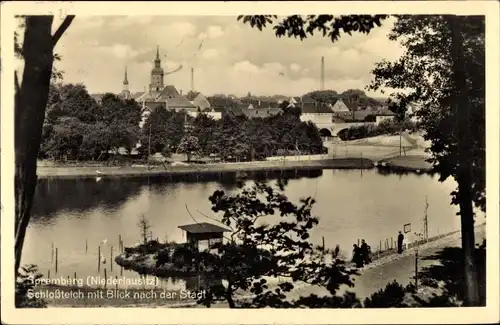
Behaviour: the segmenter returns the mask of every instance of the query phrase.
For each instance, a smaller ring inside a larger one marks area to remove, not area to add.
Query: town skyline
[[[64,83],[83,83],[90,93],[119,93],[123,88],[124,73],[126,68],[130,92],[139,92],[148,87],[157,49],[159,49],[162,67],[165,72],[165,85],[172,85],[186,93],[191,89],[191,68],[194,68],[194,89],[208,96],[219,94],[245,96],[248,92],[261,96],[281,95],[286,96],[297,96],[320,89],[321,57],[325,58],[325,79],[324,88],[342,92],[349,89],[361,89],[373,97],[381,97],[381,92],[370,92],[365,90],[371,79],[370,73],[375,63],[383,59],[394,60],[402,53],[397,43],[389,41],[386,36],[393,21],[384,22],[381,28],[368,35],[357,35],[342,38],[335,43],[318,35],[300,42],[293,39],[278,39],[271,28],[259,31],[236,21],[236,16],[91,16],[75,18],[73,29],[67,32],[74,35],[61,41],[55,51],[63,58],[55,64],[56,68],[64,72]],[[141,37],[129,37],[132,30]]]

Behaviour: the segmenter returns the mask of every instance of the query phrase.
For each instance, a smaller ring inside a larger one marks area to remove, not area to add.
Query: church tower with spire
[[[121,93],[121,97],[125,99],[130,99],[131,97],[131,95],[129,89],[129,85],[127,71],[127,67],[125,67],[125,73],[123,83],[123,89]]]
[[[155,94],[157,94],[163,90],[164,86],[164,71],[161,67],[161,60],[159,54],[159,46],[157,46],[157,49],[156,58],[154,61],[154,67],[151,72],[151,82],[149,87],[150,93]]]

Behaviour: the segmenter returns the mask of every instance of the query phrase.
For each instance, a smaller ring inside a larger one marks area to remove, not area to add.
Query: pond
[[[22,263],[32,263],[37,265],[44,276],[71,278],[75,277],[81,278],[97,275],[98,248],[107,261],[99,270],[101,277],[105,267],[108,277],[120,276],[137,277],[135,272],[123,270],[111,260],[111,249],[116,257],[121,237],[125,247],[134,245],[140,241],[139,218],[142,214],[150,221],[153,239],[185,242],[182,231],[178,226],[198,222],[214,222],[203,215],[214,216],[208,198],[215,190],[236,191],[239,180],[235,172],[218,174],[177,178],[164,177],[41,179],[37,186],[32,219],[26,235]],[[373,250],[377,250],[380,242],[397,236],[404,224],[411,223],[412,231],[422,231],[426,196],[428,203],[428,220],[429,236],[461,229],[459,217],[455,215],[457,207],[450,205],[450,193],[455,187],[455,182],[451,179],[443,183],[439,183],[436,176],[409,174],[403,175],[371,170],[323,170],[319,169],[268,173],[263,172],[247,173],[245,183],[251,182],[253,178],[274,181],[280,176],[289,180],[284,192],[296,204],[301,197],[313,196],[317,200],[312,212],[321,220],[311,234],[311,240],[317,244],[325,243],[326,247],[333,248],[338,244],[346,257],[350,258],[352,245],[362,238],[366,240]],[[165,279],[161,284],[171,288],[181,288],[189,285],[190,279]],[[57,275],[55,271],[55,259],[54,252],[57,247]]]

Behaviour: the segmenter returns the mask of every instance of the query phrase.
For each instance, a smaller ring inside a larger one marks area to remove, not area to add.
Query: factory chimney
[[[194,91],[194,68],[191,68],[191,91],[195,92]]]
[[[324,90],[325,75],[324,58],[325,57],[321,57],[321,73],[320,90]]]

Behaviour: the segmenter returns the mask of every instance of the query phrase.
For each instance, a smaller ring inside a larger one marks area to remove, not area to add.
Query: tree
[[[373,71],[375,78],[369,88],[375,90],[383,87],[410,90],[410,92],[401,92],[391,95],[391,109],[400,114],[404,114],[409,103],[418,102],[422,103],[422,108],[415,113],[420,119],[420,125],[425,131],[424,138],[431,141],[432,158],[429,160],[440,174],[440,182],[450,177],[454,177],[458,184],[457,190],[451,193],[453,204],[458,204],[460,208],[462,239],[462,248],[465,255],[464,272],[466,279],[466,305],[477,306],[479,302],[476,270],[473,251],[475,242],[474,233],[474,204],[485,212],[485,61],[484,16],[399,16],[389,37],[400,42],[406,50],[403,56],[396,62],[381,61]]]
[[[335,307],[350,306],[357,301],[349,293],[343,298],[334,296],[341,285],[353,286],[350,275],[356,274],[356,270],[349,270],[342,261],[333,257],[331,252],[315,245],[310,240],[310,232],[319,222],[318,218],[312,215],[311,210],[315,200],[310,197],[302,199],[298,205],[291,203],[283,193],[284,183],[280,180],[276,187],[259,182],[250,187],[242,188],[239,194],[228,194],[217,189],[210,198],[213,212],[220,213],[220,222],[232,230],[226,242],[218,245],[216,253],[204,254],[200,264],[208,267],[206,276],[218,277],[227,281],[227,285],[218,284],[209,287],[206,295],[200,302],[207,306],[220,299],[226,300],[230,308],[243,307],[317,307],[324,306]],[[294,283],[304,282],[325,287],[332,295],[325,297],[311,296],[295,300],[287,300],[286,294],[294,288]],[[253,296],[249,301],[238,304],[234,297],[235,293],[242,290],[251,292]],[[279,277],[287,279],[275,288],[271,288],[266,279]]]
[[[144,245],[146,245],[148,242],[148,237],[151,226],[144,214],[142,214],[139,220],[138,225],[138,226],[140,230],[140,235]]]
[[[190,134],[198,138],[199,149],[202,154],[207,156],[214,152],[216,145],[214,142],[213,135],[217,122],[211,117],[203,113],[197,115],[193,122],[193,128]]]
[[[53,16],[25,16],[25,22],[24,37],[22,46],[15,45],[18,52],[24,58],[24,68],[21,86],[16,72],[15,77],[15,205],[15,272],[18,274],[26,230],[29,223],[31,210],[37,179],[36,170],[37,159],[41,143],[41,138],[54,62],[54,47],[74,19],[74,16],[67,16],[57,30],[51,35]]]
[[[385,15],[348,15],[344,16],[322,15],[306,15],[308,16],[294,15],[288,16],[279,21],[277,15],[247,15],[245,16],[238,16],[237,20],[261,30],[269,25],[275,24],[273,28],[277,37],[281,37],[285,36],[303,39],[313,35],[316,32],[320,32],[324,37],[328,37],[333,42],[337,41],[340,37],[342,32],[352,35],[352,32],[368,33],[377,26],[381,27],[381,22],[389,16]]]
[[[181,140],[179,147],[179,151],[185,153],[187,158],[187,160],[189,163],[194,152],[195,154],[199,149],[199,147],[198,138],[194,136],[188,135]]]

